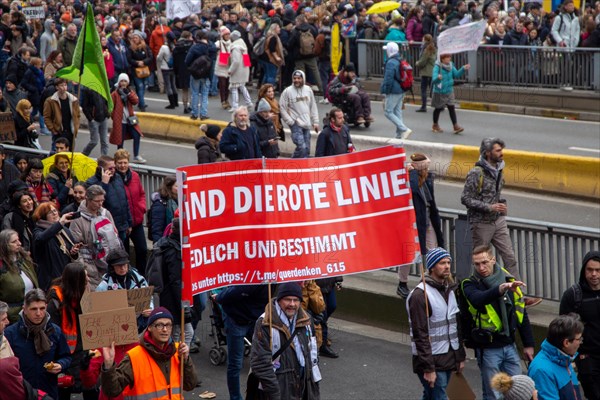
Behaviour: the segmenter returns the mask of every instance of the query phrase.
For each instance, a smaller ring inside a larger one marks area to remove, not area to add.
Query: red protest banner
[[[182,225],[183,295],[188,301],[193,294],[233,284],[257,284],[267,282],[295,281],[356,273],[411,263],[419,252],[419,248],[407,172],[404,167],[405,158],[404,149],[390,146],[341,156],[305,159],[260,159],[177,168]]]

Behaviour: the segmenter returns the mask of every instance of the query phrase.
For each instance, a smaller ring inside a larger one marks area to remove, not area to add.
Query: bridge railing
[[[556,47],[514,46],[482,45],[475,51],[453,54],[453,62],[458,67],[468,63],[472,68],[463,78],[456,81],[485,85],[497,85],[556,88],[566,85],[583,90],[600,90],[600,48],[577,48],[571,51]],[[383,78],[384,54],[383,46],[386,41],[361,39],[357,41],[358,47],[358,65],[359,75],[363,78]],[[413,67],[419,58],[421,51],[421,43],[414,43],[410,45],[401,46],[401,52]],[[420,78],[419,70],[415,67],[413,74],[416,79]]]
[[[553,223],[511,217],[507,217],[507,222],[520,273],[527,284],[527,293],[533,296],[558,301],[565,290],[578,281],[583,256],[590,250],[600,250],[600,229]],[[463,277],[471,273],[470,252],[471,240],[466,219],[466,211],[441,208],[442,229],[447,247],[454,256],[453,268],[458,277]],[[157,191],[164,177],[175,174],[175,170],[147,165],[131,164],[131,168],[139,173],[146,195],[147,203],[150,204],[150,196]],[[47,157],[48,151],[28,151],[31,156]],[[4,145],[9,153],[25,150],[20,147]],[[410,269],[412,275],[420,275],[416,265]],[[391,268],[392,273],[397,269]]]

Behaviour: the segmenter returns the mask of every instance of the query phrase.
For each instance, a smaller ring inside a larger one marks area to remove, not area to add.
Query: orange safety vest
[[[133,387],[127,386],[123,392],[124,400],[178,399],[183,399],[180,384],[180,368],[178,350],[177,344],[174,356],[170,360],[170,376],[168,384],[162,371],[156,362],[145,349],[143,346],[139,345],[127,352],[131,361],[134,381]]]
[[[71,311],[71,317],[72,325],[66,313],[62,311],[61,329],[66,338],[69,348],[71,353],[74,353],[77,343],[77,339],[78,335],[77,328],[76,315]],[[63,301],[63,296],[62,289],[58,286],[53,286],[57,295],[59,302],[62,303]]]

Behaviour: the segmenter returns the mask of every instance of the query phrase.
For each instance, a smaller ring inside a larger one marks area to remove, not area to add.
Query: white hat
[[[119,73],[118,79],[115,85],[115,87],[118,87],[119,83],[124,80],[125,81],[129,84],[130,82],[129,75],[128,77],[127,73],[121,73],[120,75]]]
[[[387,43],[383,48],[386,52],[388,58],[389,58],[399,53],[399,49],[398,44],[394,42],[389,42],[391,43]]]

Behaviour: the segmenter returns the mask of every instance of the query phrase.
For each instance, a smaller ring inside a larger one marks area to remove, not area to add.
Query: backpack
[[[209,78],[211,73],[212,66],[212,62],[211,58],[207,55],[201,55],[193,61],[191,65],[188,68],[188,70],[194,79],[198,79]]]
[[[315,43],[315,39],[312,33],[309,30],[300,32],[299,43],[299,49],[300,55],[307,56],[314,55]]]
[[[164,290],[165,286],[163,271],[164,259],[163,255],[165,250],[160,246],[170,239],[166,238],[162,238],[154,244],[148,259],[146,269],[146,279],[149,286],[154,286],[154,293],[160,293]]]
[[[173,54],[171,53],[167,61],[167,64],[170,69],[172,69],[174,64]]]
[[[582,298],[583,296],[581,287],[579,283],[574,283],[571,287],[574,297],[574,312],[578,314],[580,313],[581,309],[582,302]]]
[[[405,60],[400,60],[400,78],[401,78],[399,82],[401,87],[403,91],[412,91],[413,84],[414,80],[413,73],[413,67]]]
[[[253,53],[257,56],[261,56],[265,53],[266,41],[266,36],[262,35],[254,45],[252,49]]]
[[[148,240],[152,241],[153,240],[152,235],[152,204],[147,211],[146,213],[146,217],[147,235]],[[163,201],[163,199],[159,197],[158,201],[162,202],[160,203],[166,206],[167,202]]]

